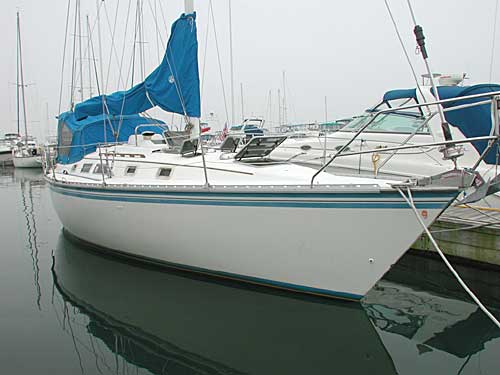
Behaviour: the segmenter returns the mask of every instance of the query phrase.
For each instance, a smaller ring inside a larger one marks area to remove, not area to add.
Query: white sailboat
[[[25,88],[22,55],[22,47],[21,38],[20,19],[19,12],[17,12],[17,48],[18,58],[17,62],[18,66],[17,83],[17,109],[18,125],[20,121],[20,108],[19,91],[21,92],[24,128],[24,135],[12,148],[12,159],[15,168],[41,168],[41,151],[37,145],[36,140],[28,135],[27,118],[26,111]]]
[[[128,91],[94,98],[78,104],[73,110],[59,115],[59,142],[58,163],[44,171],[50,185],[54,207],[66,230],[78,238],[121,255],[149,262],[156,262],[172,267],[298,291],[357,300],[362,298],[423,231],[414,215],[418,214],[428,227],[456,197],[462,187],[468,187],[481,178],[469,172],[455,170],[442,176],[403,182],[370,178],[335,176],[302,166],[273,161],[272,153],[287,137],[256,137],[239,150],[226,147],[210,152],[198,146],[200,105],[195,14],[190,7],[174,24],[163,63],[144,80]],[[150,122],[146,131],[147,120],[136,114],[155,106],[184,115],[191,132],[177,133],[162,130]],[[118,143],[104,145],[103,136]],[[93,139],[91,144],[84,144],[83,139]],[[222,228],[230,221],[230,228]],[[412,208],[407,199],[417,207]]]

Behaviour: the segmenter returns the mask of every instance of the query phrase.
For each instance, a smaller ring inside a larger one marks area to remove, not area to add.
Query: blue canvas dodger
[[[86,155],[96,150],[97,144],[103,144],[107,142],[126,142],[131,135],[135,134],[135,130],[137,126],[150,124],[150,126],[141,126],[139,133],[146,131],[150,131],[161,134],[167,128],[163,121],[144,117],[139,115],[117,116],[109,116],[105,115],[91,116],[78,121],[73,112],[66,112],[59,115],[58,132],[58,162],[64,164],[70,164],[82,159]]]

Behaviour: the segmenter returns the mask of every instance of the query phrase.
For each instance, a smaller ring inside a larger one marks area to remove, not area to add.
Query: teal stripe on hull
[[[365,296],[346,292],[324,289],[277,281],[263,278],[248,276],[221,271],[217,271],[203,268],[154,259],[114,249],[104,248],[100,246],[79,238],[65,229],[65,236],[69,235],[70,239],[73,238],[91,247],[95,251],[102,251],[120,257],[174,269],[206,275],[218,278],[234,280],[254,284],[304,293],[356,301],[360,300]]]
[[[192,197],[217,196],[227,197],[228,196],[245,198],[248,197],[279,198],[330,198],[334,197],[349,198],[373,198],[379,200],[381,196],[388,199],[402,199],[398,192],[383,191],[374,193],[367,192],[359,193],[336,191],[327,193],[323,192],[316,192],[312,191],[307,193],[301,192],[281,191],[277,193],[262,192],[239,192],[234,190],[230,192],[218,191],[210,191],[209,193],[202,191],[170,191],[166,189],[162,191],[158,190],[154,191],[126,189],[117,189],[113,188],[107,189],[77,186],[63,187],[59,186],[60,189],[99,193],[106,192],[120,194],[129,194],[156,195],[167,194],[171,196],[179,195]],[[420,191],[412,191],[412,195],[417,199],[424,198],[436,198],[436,197],[448,199],[448,197],[454,197],[458,194],[456,190],[451,189],[440,193]],[[227,186],[231,189],[231,184]]]
[[[140,203],[163,204],[191,205],[206,206],[237,207],[273,207],[296,208],[352,208],[375,209],[409,209],[408,205],[400,196],[401,202],[387,201],[380,201],[381,195],[378,195],[379,199],[375,201],[312,201],[290,200],[244,200],[242,196],[238,196],[239,200],[227,199],[234,194],[224,194],[225,199],[211,199],[212,193],[203,193],[207,199],[190,199],[188,194],[176,194],[164,193],[168,196],[162,197],[155,196],[153,197],[128,191],[124,192],[128,195],[120,195],[120,193],[115,191],[108,192],[98,191],[85,192],[81,189],[77,190],[51,187],[57,193],[68,196],[86,199],[110,201]],[[416,207],[420,209],[444,209],[455,195],[440,195],[441,201],[425,201],[416,202]],[[299,198],[289,194],[275,194],[274,197],[291,198]],[[257,199],[263,196],[259,194],[246,194],[244,198],[252,198]],[[367,199],[365,195],[359,194],[357,199]],[[331,193],[330,199],[337,196]],[[175,199],[175,195],[180,197]],[[341,198],[346,198],[342,194]]]

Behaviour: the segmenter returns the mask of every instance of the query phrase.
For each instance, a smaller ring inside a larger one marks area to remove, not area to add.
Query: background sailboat
[[[16,168],[41,168],[41,153],[37,146],[36,141],[33,137],[30,137],[28,133],[26,107],[24,75],[22,57],[22,47],[20,25],[20,19],[19,12],[17,12],[17,71],[18,73],[16,78],[17,94],[17,117],[18,125],[20,122],[20,117],[21,103],[22,105],[22,116],[24,124],[24,135],[17,144],[13,147],[12,151],[13,163]],[[20,99],[19,94],[21,94],[21,101]]]

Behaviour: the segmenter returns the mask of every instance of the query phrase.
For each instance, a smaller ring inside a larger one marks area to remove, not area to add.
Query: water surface
[[[2,205],[0,268],[0,370],[7,374],[351,374],[498,374],[500,367],[500,332],[467,298],[439,261],[409,254],[404,257],[367,296],[361,304],[300,295],[132,263],[106,255],[81,243],[64,232],[51,205],[49,190],[39,171],[0,169],[0,197]],[[458,267],[471,286],[496,315],[500,316],[500,272]]]

